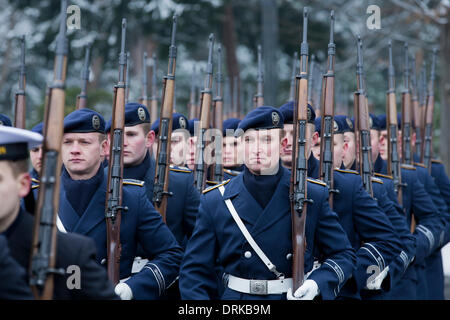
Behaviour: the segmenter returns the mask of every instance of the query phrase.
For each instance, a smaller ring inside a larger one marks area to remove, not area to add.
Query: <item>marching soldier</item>
[[[144,182],[144,187],[149,201],[153,201],[153,189],[156,163],[154,157],[151,157],[148,150],[151,149],[155,141],[155,131],[150,130],[150,118],[149,113],[146,107],[137,103],[127,103],[125,107],[124,150],[124,167],[123,174],[125,179],[132,179]],[[192,173],[188,168],[171,166],[170,170],[169,179],[169,191],[172,195],[168,199],[168,204],[166,216],[166,221],[169,228],[172,232],[180,245],[184,247],[192,232],[194,225],[199,203],[199,194],[192,184],[193,178]],[[180,115],[174,114],[173,129],[186,129],[187,122],[185,117]],[[158,132],[158,127],[153,128]]]
[[[42,143],[42,136],[23,129],[0,127],[0,147],[4,152],[0,153],[0,170],[2,179],[0,195],[2,199],[2,220],[2,224],[0,230],[7,239],[11,255],[20,265],[16,272],[20,275],[22,269],[29,270],[34,217],[24,210],[20,205],[20,199],[26,196],[30,189],[30,176],[27,170],[28,149],[36,146]],[[95,244],[91,239],[71,233],[66,234],[58,232],[57,236],[56,269],[63,271],[54,276],[54,299],[118,299],[104,269],[95,260],[96,255]],[[79,286],[71,289],[68,285],[70,273],[65,273],[69,266],[79,266]],[[28,273],[24,274],[28,280]]]
[[[64,132],[62,149],[63,169],[61,178],[60,205],[57,223],[59,229],[82,234],[94,239],[99,254],[97,261],[104,265],[107,255],[107,244],[105,214],[105,202],[107,181],[102,162],[102,156],[106,153],[107,143],[105,132],[105,123],[103,117],[95,111],[86,108],[77,110],[66,116],[64,120]],[[121,243],[120,274],[121,282],[115,286],[116,293],[123,299],[158,299],[177,277],[182,256],[182,251],[173,235],[162,220],[160,215],[149,201],[144,187],[144,183],[140,181],[123,179],[123,203],[124,209],[121,215],[121,226],[120,239]],[[142,246],[146,256],[151,258],[140,272],[132,275],[132,267],[138,244]]]
[[[334,141],[333,164],[335,168],[334,173],[334,189],[339,191],[333,193],[333,210],[338,214],[340,222],[357,254],[357,268],[352,276],[357,283],[348,282],[339,295],[340,298],[347,298],[360,299],[360,292],[364,289],[376,290],[382,288],[389,289],[389,281],[383,281],[388,273],[388,265],[402,250],[402,246],[388,217],[379,207],[377,203],[364,189],[361,179],[356,171],[336,169],[341,166],[343,158],[343,118],[335,117],[334,130]],[[319,162],[311,153],[308,159],[308,177],[319,178]],[[292,125],[294,102],[289,102],[280,107],[287,125]],[[314,132],[315,113],[312,107],[308,105],[310,117],[307,127]],[[373,266],[377,267],[378,272],[375,285],[368,283],[373,271],[370,271]],[[281,143],[283,147],[293,139],[287,130]],[[318,141],[319,134],[316,130],[311,136],[311,146]],[[379,190],[381,194],[385,190]]]
[[[224,180],[230,179],[238,175],[243,169],[242,158],[242,154],[241,139],[234,136],[234,133],[238,126],[241,120],[237,118],[230,118],[223,121],[223,146],[222,150],[223,156],[223,166]]]
[[[186,156],[186,165],[190,170],[194,170],[195,162],[196,147],[197,141],[197,137],[194,132],[195,128],[195,124],[199,122],[199,118],[195,118],[188,120],[188,125],[189,131],[191,136],[188,141],[188,152]]]
[[[252,110],[240,123],[238,129],[244,133],[243,140],[245,153],[244,162],[244,171],[234,178],[204,190],[194,231],[188,243],[185,256],[180,273],[180,291],[183,299],[211,299],[219,290],[215,275],[217,265],[223,268],[224,291],[220,299],[306,299],[312,299],[319,295],[322,299],[334,299],[354,270],[355,256],[347,237],[339,223],[337,215],[331,211],[328,205],[328,190],[323,182],[307,179],[308,197],[314,201],[308,205],[308,213],[306,219],[306,242],[305,265],[306,279],[296,292],[292,293],[292,254],[291,219],[289,192],[290,171],[280,165],[279,147],[281,138],[279,133],[283,127],[283,117],[279,110],[272,107],[265,106]],[[314,253],[321,254],[320,266],[313,270]]]

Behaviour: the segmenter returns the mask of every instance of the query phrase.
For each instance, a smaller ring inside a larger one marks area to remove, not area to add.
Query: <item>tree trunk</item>
[[[276,0],[261,0],[262,10],[262,20],[261,18],[262,36],[263,62],[264,66],[264,104],[266,105],[277,106],[277,98],[278,72],[277,63],[278,59],[277,55],[278,45],[278,12]],[[285,97],[281,100],[286,101],[288,97]]]

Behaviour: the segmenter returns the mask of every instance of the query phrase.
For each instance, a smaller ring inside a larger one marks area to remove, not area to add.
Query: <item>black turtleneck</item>
[[[84,213],[90,202],[93,196],[101,184],[103,180],[104,176],[104,168],[102,163],[100,166],[96,174],[92,178],[84,180],[73,180],[70,176],[65,167],[63,165],[62,180],[61,178],[66,194],[66,196],[73,209],[75,210],[80,217]]]
[[[237,166],[225,167],[223,168],[229,170],[233,171],[237,171],[241,172],[243,171],[245,166],[243,165],[235,165]]]
[[[124,178],[127,179],[144,180],[144,178],[151,164],[148,150],[144,159],[141,163],[137,165],[124,167],[123,174]]]
[[[243,178],[244,184],[247,189],[253,197],[260,205],[264,209],[267,205],[271,199],[275,191],[283,173],[281,162],[280,161],[278,172],[273,175],[255,175],[244,165],[244,173]]]

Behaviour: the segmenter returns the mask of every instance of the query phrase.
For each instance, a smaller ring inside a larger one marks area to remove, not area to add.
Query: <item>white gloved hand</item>
[[[121,299],[122,300],[129,300],[133,299],[133,294],[131,289],[127,284],[123,282],[124,283],[118,283],[115,287],[115,292]]]
[[[292,293],[292,288],[289,288],[287,294],[287,300],[311,300],[319,294],[319,289],[317,284],[314,280],[308,279],[303,284],[303,285],[298,288],[294,294],[293,296]]]
[[[384,270],[371,281],[370,282],[368,281],[366,285],[365,289],[372,290],[379,290],[383,281],[387,275],[389,270],[389,266],[387,266]]]

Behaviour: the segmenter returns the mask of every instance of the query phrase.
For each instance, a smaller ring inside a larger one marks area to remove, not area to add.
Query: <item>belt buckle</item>
[[[250,280],[250,294],[261,295],[267,295],[268,293],[268,284],[267,280]]]

